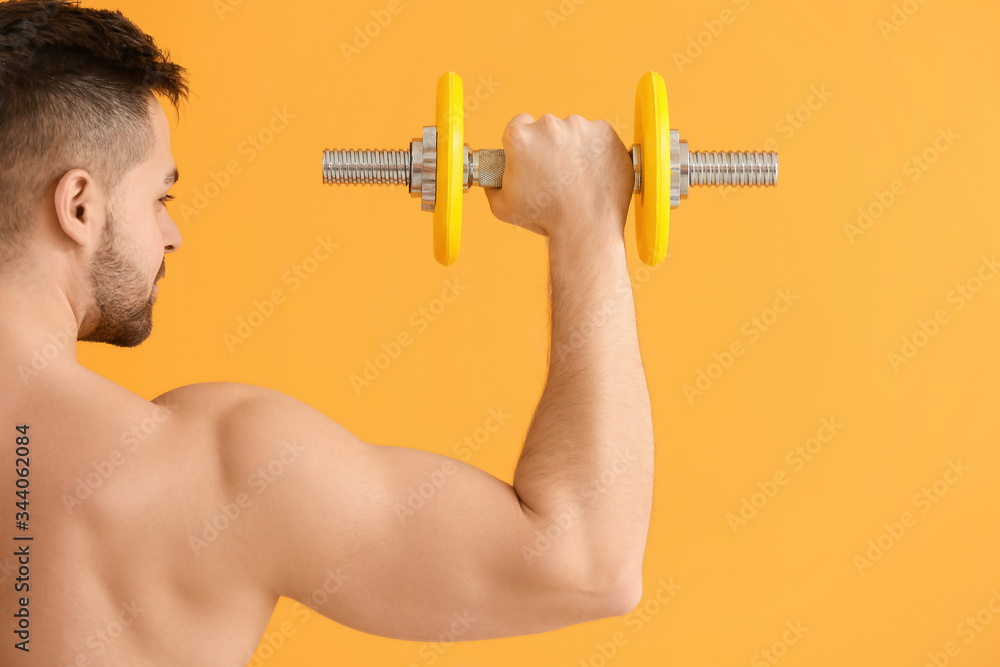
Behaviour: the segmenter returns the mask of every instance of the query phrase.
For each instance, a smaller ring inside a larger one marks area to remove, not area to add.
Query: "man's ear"
[[[80,245],[90,243],[97,244],[103,229],[106,201],[104,194],[94,178],[86,170],[77,168],[66,172],[56,186],[54,197],[55,210],[58,222],[64,233]]]

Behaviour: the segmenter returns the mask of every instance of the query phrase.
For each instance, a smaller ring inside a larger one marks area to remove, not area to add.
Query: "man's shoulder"
[[[183,433],[202,441],[201,447],[205,447],[207,436],[216,450],[213,456],[220,456],[228,449],[227,444],[236,438],[241,444],[240,450],[245,450],[260,437],[265,415],[272,418],[276,409],[280,411],[282,406],[286,406],[295,400],[277,390],[261,386],[238,382],[220,381],[208,381],[185,385],[162,393],[151,401],[155,412],[162,412],[179,429],[178,434]]]
[[[250,402],[272,399],[283,395],[275,390],[260,386],[240,382],[220,381],[205,381],[181,386],[167,391],[152,399],[152,403],[169,411],[180,409],[190,414],[199,413],[205,416],[220,417]]]
[[[152,403],[178,419],[186,430],[196,430],[204,434],[211,433],[218,451],[217,455],[224,460],[268,455],[272,450],[284,448],[286,440],[347,444],[362,444],[361,440],[327,415],[305,402],[276,389],[238,382],[212,381],[185,385],[166,392],[153,399]]]

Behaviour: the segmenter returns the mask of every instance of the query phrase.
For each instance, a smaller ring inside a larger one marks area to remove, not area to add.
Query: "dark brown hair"
[[[5,273],[27,246],[41,197],[70,169],[85,168],[106,191],[113,192],[126,174],[148,157],[153,148],[153,130],[149,118],[151,92],[165,96],[175,108],[188,94],[185,69],[169,60],[168,52],[161,51],[152,39],[118,11],[83,8],[77,0],[14,0],[0,3],[0,273]]]

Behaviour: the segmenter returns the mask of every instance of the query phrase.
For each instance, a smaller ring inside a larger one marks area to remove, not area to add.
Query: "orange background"
[[[473,148],[499,147],[504,124],[519,111],[608,119],[631,146],[635,85],[647,69],[664,75],[672,125],[694,150],[778,150],[782,170],[777,189],[697,190],[673,214],[668,258],[654,270],[644,269],[636,254],[632,219],[626,231],[643,359],[651,393],[657,449],[654,506],[644,569],[644,617],[612,618],[535,636],[440,645],[375,638],[280,602],[253,664],[483,667],[514,664],[839,665],[996,665],[1000,655],[1000,583],[997,387],[1000,285],[984,262],[1000,252],[1000,235],[986,177],[996,169],[1000,8],[984,2],[726,0],[704,3],[566,1],[485,3],[398,0],[401,11],[349,60],[340,47],[390,2],[118,1],[119,7],[190,70],[195,95],[173,127],[173,150],[182,174],[171,213],[184,234],[183,248],[168,259],[150,340],[137,350],[81,345],[81,362],[149,399],[177,385],[227,379],[276,388],[314,405],[364,439],[458,456],[455,444],[484,426],[493,408],[511,416],[469,461],[508,482],[546,374],[546,257],[543,239],[494,220],[482,192],[466,193],[462,252],[447,269],[432,257],[431,218],[401,188],[323,186],[319,164],[322,148],[405,148],[433,118],[435,81],[445,70],[459,73],[473,98],[481,76],[497,84],[467,105],[466,140]],[[370,385],[356,391],[350,379],[403,331],[414,339]],[[224,339],[276,289],[285,301],[232,352]],[[340,246],[299,284],[285,278],[328,237]],[[466,287],[425,326],[410,316],[436,304],[449,280]],[[255,153],[244,142],[269,126],[277,109],[293,117]],[[794,452],[819,433],[828,441],[807,460]],[[716,376],[701,395],[684,395],[701,371]],[[781,289],[797,297],[783,313],[769,312]],[[227,181],[217,176],[234,160],[240,170]],[[824,418],[842,425],[834,436],[820,429]],[[866,229],[858,226],[859,207],[873,215]],[[743,343],[741,356],[725,357],[734,342]],[[660,580],[681,587],[667,599]]]

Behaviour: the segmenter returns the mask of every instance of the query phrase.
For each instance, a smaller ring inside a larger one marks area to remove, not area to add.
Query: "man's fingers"
[[[535,118],[531,115],[527,113],[522,112],[514,116],[508,123],[508,127],[516,125],[526,124],[530,124],[535,122]]]
[[[484,191],[493,212],[498,218],[504,221],[509,222],[506,217],[506,200],[504,192],[501,188],[485,188]],[[502,145],[507,149],[509,142],[509,133],[511,128],[523,125],[529,125],[535,122],[534,117],[527,113],[519,113],[510,120],[504,130],[502,137]],[[508,169],[510,164],[508,161]]]
[[[535,120],[533,116],[527,113],[519,113],[510,120],[504,130],[502,137],[502,145],[506,148],[508,143],[511,130],[516,127],[533,124]]]

